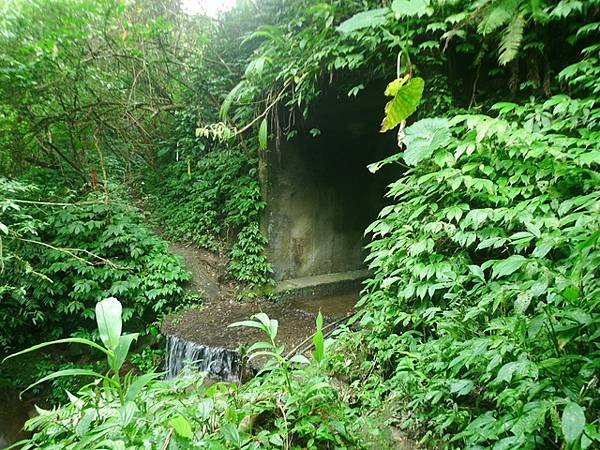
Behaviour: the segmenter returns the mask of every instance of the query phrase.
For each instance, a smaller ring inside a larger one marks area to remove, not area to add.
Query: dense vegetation
[[[380,448],[391,445],[382,425],[392,425],[430,448],[599,448],[600,444],[600,249],[600,110],[598,106],[600,2],[596,0],[353,0],[243,1],[217,19],[184,16],[175,1],[15,1],[0,2],[0,143],[0,294],[1,352],[7,352],[48,339],[70,336],[108,356],[105,374],[70,367],[56,375],[85,375],[101,381],[86,386],[63,406],[32,420],[29,448]],[[161,382],[153,372],[124,375],[124,360],[136,336],[121,333],[121,315],[131,329],[149,332],[157,318],[182,302],[186,273],[132,205],[134,195],[150,213],[149,220],[167,236],[229,255],[229,276],[251,286],[269,283],[270,269],[259,221],[265,206],[258,177],[260,156],[273,144],[300,134],[319,134],[305,125],[325,92],[349,97],[382,80],[388,84],[381,132],[397,132],[398,148],[389,158],[369,166],[372,172],[393,164],[400,177],[388,187],[388,204],[368,230],[371,276],[366,284],[356,316],[327,345],[318,319],[312,359],[289,357],[275,342],[277,323],[260,314],[242,325],[261,328],[269,339],[249,349],[272,359],[268,369],[246,384],[202,386],[202,376]],[[95,314],[100,333],[92,332]]]

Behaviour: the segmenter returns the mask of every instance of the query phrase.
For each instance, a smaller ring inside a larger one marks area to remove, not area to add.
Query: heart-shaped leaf
[[[416,77],[403,84],[397,80],[392,81],[386,90],[386,93],[394,95],[394,98],[385,105],[385,116],[382,123],[381,132],[385,132],[394,128],[407,118],[414,113],[422,97],[424,86],[424,79]]]

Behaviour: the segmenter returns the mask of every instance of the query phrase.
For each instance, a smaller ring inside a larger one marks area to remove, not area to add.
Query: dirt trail
[[[254,342],[263,337],[256,330],[245,328],[232,329],[227,326],[233,322],[248,319],[255,313],[263,312],[280,322],[278,341],[291,350],[314,333],[316,315],[321,310],[327,323],[332,323],[350,314],[358,298],[358,292],[354,291],[343,294],[289,299],[276,302],[263,299],[257,299],[240,302],[235,297],[235,283],[227,279],[227,263],[225,259],[212,253],[179,243],[173,242],[169,246],[173,252],[181,257],[185,266],[192,274],[187,290],[202,292],[205,300],[201,306],[170,315],[163,323],[162,330],[164,334],[177,336],[186,340],[210,346],[237,350],[241,345]]]
[[[204,299],[210,302],[219,300],[223,294],[222,290],[225,286],[225,277],[227,266],[227,261],[223,258],[206,250],[200,249],[177,242],[170,242],[169,245],[170,250],[181,258],[186,269],[191,272],[192,277],[187,287],[189,291],[202,293]]]

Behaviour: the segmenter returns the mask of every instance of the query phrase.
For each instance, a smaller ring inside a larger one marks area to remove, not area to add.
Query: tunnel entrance
[[[269,241],[269,255],[276,281],[353,271],[365,269],[364,230],[373,221],[384,204],[385,188],[394,175],[389,169],[384,173],[371,174],[366,166],[396,152],[395,133],[381,134],[379,129],[385,103],[383,94],[384,84],[378,84],[362,91],[356,98],[349,98],[344,94],[325,94],[311,117],[299,127],[303,130],[291,140],[286,140],[284,136],[262,155],[261,176],[264,191],[268,204],[263,219],[263,230]],[[319,129],[318,135],[312,136],[310,130]],[[392,169],[397,177],[400,171]]]

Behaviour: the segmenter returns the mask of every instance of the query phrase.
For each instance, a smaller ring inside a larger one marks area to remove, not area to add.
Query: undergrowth
[[[333,370],[349,384],[339,388],[323,359],[322,324],[318,325],[312,359],[288,358],[276,343],[277,323],[257,314],[250,326],[262,329],[270,340],[254,345],[275,363],[248,384],[202,387],[202,377],[159,382],[154,372],[137,377],[122,373],[124,357],[135,336],[100,332],[104,347],[87,342],[107,354],[110,370],[105,374],[82,369],[76,373],[102,380],[85,387],[64,406],[29,422],[36,432],[29,444],[33,448],[105,448],[349,448],[367,446],[371,429],[364,416],[384,412],[392,424],[417,437],[424,447],[456,449],[588,449],[600,447],[600,270],[598,54],[600,0],[405,0],[261,1],[245,1],[216,22],[204,17],[181,33],[170,20],[147,14],[136,28],[137,9],[108,0],[79,17],[79,2],[62,3],[68,15],[52,16],[54,2],[38,1],[30,11],[27,1],[4,23],[2,37],[10,51],[1,66],[0,167],[21,174],[29,164],[52,168],[80,187],[77,192],[52,182],[1,180],[1,349],[29,343],[40,336],[87,335],[95,302],[113,294],[123,300],[123,318],[144,326],[179,298],[185,274],[160,239],[150,233],[132,207],[99,193],[81,195],[82,187],[97,189],[106,150],[117,173],[128,176],[131,163],[143,160],[144,179],[156,222],[170,237],[229,254],[231,276],[250,284],[264,284],[270,272],[258,221],[265,206],[258,181],[256,152],[302,131],[324,91],[354,97],[370,83],[389,80],[382,131],[396,130],[399,152],[371,169],[394,164],[399,175],[388,191],[389,204],[370,228],[369,263],[372,271],[352,325],[340,334]],[[154,357],[149,351],[134,359],[145,371],[152,366]],[[153,3],[147,12],[169,12]]]
[[[249,285],[261,285],[269,282],[271,267],[265,254],[266,240],[260,230],[260,216],[266,204],[262,197],[257,171],[258,161],[239,149],[224,149],[218,148],[199,156],[167,165],[146,182],[145,191],[150,193],[149,202],[153,222],[170,238],[193,243],[199,247],[229,255],[229,272],[233,278]]]
[[[593,448],[600,444],[598,378],[600,367],[600,292],[599,273],[600,203],[597,142],[600,112],[593,98],[576,99],[562,95],[527,104],[501,103],[492,107],[497,116],[466,114],[418,121],[406,129],[406,150],[383,163],[405,162],[412,168],[389,188],[389,196],[393,201],[367,231],[374,236],[368,259],[375,276],[368,281],[356,320],[364,330],[346,335],[348,348],[354,350],[365,371],[377,367],[367,387],[359,377],[355,383],[357,394],[368,404],[379,397],[394,405],[398,425],[417,432],[427,444],[449,448],[560,448]]]
[[[39,340],[40,335],[51,338],[67,334],[88,335],[96,301],[111,295],[120,295],[124,304],[124,319],[149,330],[160,316],[178,304],[183,297],[183,284],[190,276],[168,250],[166,242],[152,233],[143,223],[140,212],[125,202],[115,200],[124,196],[123,192],[100,193],[92,192],[75,200],[75,192],[64,187],[59,198],[43,186],[2,178],[0,184],[0,218],[3,253],[0,280],[1,297],[0,316],[4,331],[0,338],[0,347],[4,350]]]
[[[287,357],[283,346],[276,344],[278,322],[261,313],[248,320],[231,325],[259,328],[267,340],[255,344],[248,350],[251,358],[258,356],[267,357],[261,375],[242,385],[221,382],[210,385],[205,383],[205,375],[190,371],[172,380],[158,380],[161,374],[151,372],[138,376],[128,373],[122,377],[122,369],[130,346],[137,334],[122,334],[121,305],[114,297],[98,303],[96,313],[102,346],[89,341],[66,339],[32,347],[9,357],[14,358],[59,343],[83,344],[106,354],[109,370],[102,374],[88,369],[59,371],[48,375],[40,381],[77,376],[101,379],[102,383],[89,383],[75,394],[69,394],[69,402],[60,408],[40,410],[40,414],[27,422],[26,429],[34,433],[32,437],[20,443],[22,449],[44,448],[49,449],[103,448],[127,449],[188,448],[224,449],[231,448],[258,449],[262,448],[317,449],[354,448],[387,448],[389,443],[371,421],[352,410],[332,385],[332,380],[325,372],[328,356],[323,331],[323,318],[319,315],[313,341],[315,350],[311,361],[300,355]]]

